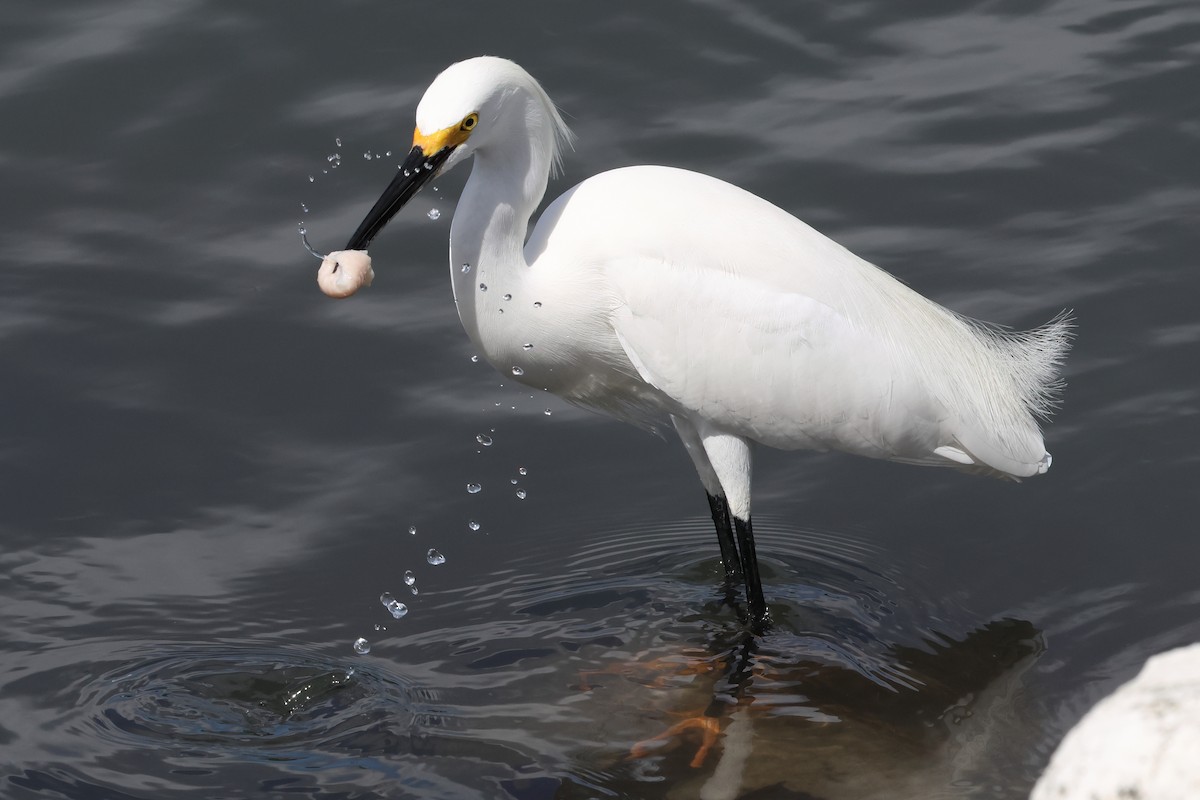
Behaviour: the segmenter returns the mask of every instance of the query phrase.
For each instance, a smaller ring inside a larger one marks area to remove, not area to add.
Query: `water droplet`
[[[525,489],[517,489],[516,494],[517,498],[523,500],[527,498],[527,493]]]
[[[511,371],[514,376],[520,376],[524,374],[524,370],[518,366],[513,366]]]
[[[481,526],[477,521],[473,520],[469,520],[468,524],[468,528],[473,531],[478,531]]]
[[[483,433],[476,435],[476,439],[478,443],[484,446],[491,446],[493,443],[493,438]]]
[[[403,617],[408,613],[408,609],[406,605],[397,601],[390,592],[383,592],[380,597],[380,602],[391,614],[394,618],[399,619]]]
[[[519,475],[520,475],[524,476],[528,474],[528,470],[523,467],[519,467],[518,470]]]
[[[363,156],[365,160],[372,160],[373,156],[370,150],[363,152]]]
[[[477,355],[472,355],[470,359],[473,363],[477,363],[479,360],[479,356]]]
[[[469,263],[463,263],[461,266],[461,273],[466,274],[470,272],[472,268]]]
[[[533,304],[534,308],[541,308],[543,304],[539,301],[535,301]]]
[[[467,491],[472,494],[476,494],[481,492],[482,488],[481,484],[477,483],[467,483]]]
[[[440,565],[446,562],[445,556],[435,549],[430,549],[427,553],[426,560],[431,565]]]
[[[309,207],[304,203],[300,203],[303,213],[308,213],[309,211]]]
[[[335,138],[335,143],[337,147],[341,147],[342,145],[342,141],[339,136]]]
[[[428,218],[432,220],[436,220],[440,218],[441,212],[436,208],[431,208],[427,213]]]
[[[530,343],[527,343],[523,344],[522,348],[527,351],[532,349],[534,344]]]
[[[403,169],[403,175],[406,177],[410,176],[411,172],[407,169]]]
[[[340,153],[333,153],[327,156],[327,162],[336,165],[340,160]]]
[[[385,631],[387,630],[386,626],[384,626],[378,623],[377,622],[374,626],[374,630],[377,631]]]
[[[481,282],[479,285],[479,290],[485,292],[486,292],[488,288],[486,284]]]
[[[502,309],[498,309],[498,313],[502,314],[504,313],[504,309],[500,308]]]
[[[415,584],[416,578],[412,570],[406,570],[403,576],[403,580],[406,585],[411,587]]]
[[[548,408],[544,410],[544,415],[549,416],[553,415],[551,409]]]
[[[415,525],[413,525],[408,528],[408,532],[410,535],[414,535],[417,533],[417,529]]]
[[[518,481],[516,478],[512,478],[511,480],[510,478],[510,484],[515,485],[513,486],[517,485]]]
[[[392,152],[391,150],[387,150],[385,154],[386,157],[390,157],[392,156]]]
[[[308,175],[308,180],[310,183],[314,183],[316,178],[312,175]]]
[[[428,171],[433,169],[433,164],[432,166],[431,162],[426,161],[423,165],[423,168]]]
[[[508,301],[512,299],[512,295],[508,293],[507,293],[503,295],[503,300]]]
[[[359,637],[353,642],[353,649],[359,654],[366,654],[370,652],[371,647],[369,642],[365,638]]]

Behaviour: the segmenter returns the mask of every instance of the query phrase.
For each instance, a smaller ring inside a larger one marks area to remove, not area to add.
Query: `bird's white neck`
[[[529,272],[523,251],[529,220],[545,192],[551,166],[553,128],[531,97],[528,112],[513,127],[476,151],[474,165],[455,212],[450,234],[450,266],[455,300],[463,326],[472,340],[494,364],[503,359],[518,335],[504,319],[505,306],[520,296]]]

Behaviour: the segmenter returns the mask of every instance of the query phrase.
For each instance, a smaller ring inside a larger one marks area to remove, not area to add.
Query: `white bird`
[[[1031,332],[1007,332],[950,312],[767,201],[713,177],[664,166],[636,166],[607,171],[577,184],[548,207],[530,234],[528,225],[571,134],[542,86],[519,65],[496,57],[477,57],[454,64],[437,76],[418,105],[412,149],[390,184],[350,239],[346,250],[364,250],[399,209],[429,180],[474,156],[474,165],[454,215],[450,236],[450,269],[457,311],[469,337],[493,367],[532,387],[548,390],[572,402],[651,429],[670,420],[690,455],[710,501],[728,584],[743,578],[752,627],[761,631],[768,622],[751,527],[752,444],[788,449],[835,450],[913,464],[952,467],[1017,479],[1046,472],[1051,462],[1036,420],[1054,405],[1057,370],[1069,346],[1070,322],[1064,315]]]

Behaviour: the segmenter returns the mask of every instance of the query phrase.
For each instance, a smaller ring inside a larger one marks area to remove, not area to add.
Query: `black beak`
[[[388,186],[358,227],[344,249],[349,250],[366,250],[373,239],[399,210],[431,179],[437,174],[452,152],[453,147],[445,147],[427,157],[420,146],[414,146]]]

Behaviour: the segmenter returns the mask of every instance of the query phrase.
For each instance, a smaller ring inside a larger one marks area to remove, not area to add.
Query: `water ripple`
[[[99,737],[127,746],[182,747],[211,756],[261,758],[267,750],[279,757],[290,751],[337,753],[360,749],[364,738],[393,740],[390,749],[403,749],[423,703],[431,697],[401,677],[358,664],[353,669],[313,655],[275,650],[260,650],[218,645],[158,647],[148,659],[125,663],[98,675],[79,692],[89,724]]]

